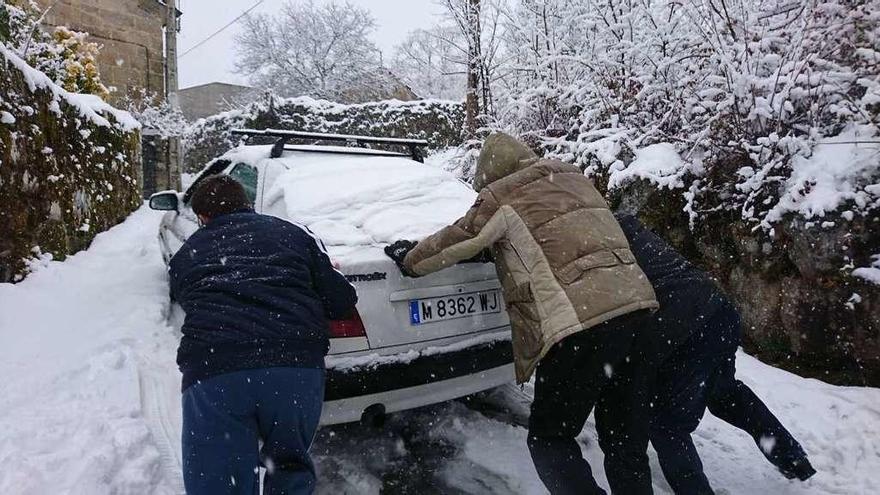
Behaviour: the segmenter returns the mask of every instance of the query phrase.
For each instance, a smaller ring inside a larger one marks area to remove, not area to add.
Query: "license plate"
[[[438,321],[491,313],[497,313],[501,311],[503,303],[499,290],[487,290],[478,292],[445,296],[433,298],[427,298],[410,301],[411,325],[419,325]]]

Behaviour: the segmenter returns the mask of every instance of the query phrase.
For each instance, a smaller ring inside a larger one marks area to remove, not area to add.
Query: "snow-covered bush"
[[[72,93],[57,85],[46,74],[34,69],[0,42],[0,206],[0,283],[18,279],[38,263],[28,263],[26,259],[61,259],[86,247],[96,235],[119,222],[141,203],[138,176],[140,172],[140,149],[139,124],[128,113],[115,109],[97,96]]]
[[[880,71],[880,0],[809,0],[797,3],[768,0],[737,0],[730,2],[619,2],[522,0],[511,16],[505,33],[514,68],[500,81],[498,125],[539,141],[549,155],[572,161],[613,191],[643,180],[649,189],[665,190],[677,210],[662,210],[667,223],[684,216],[693,230],[719,221],[734,222],[763,241],[779,241],[785,219],[802,218],[804,229],[835,222],[872,222],[880,207]],[[866,263],[864,252],[859,260],[841,258],[841,263]],[[783,248],[785,240],[770,245]]]
[[[510,47],[530,47],[526,50],[512,50],[518,67],[500,82],[505,97],[498,116],[500,125],[540,136],[550,153],[574,161],[591,174],[609,176],[625,171],[639,148],[657,143],[670,142],[683,157],[679,171],[670,171],[686,198],[692,215],[724,209],[737,209],[745,221],[769,231],[790,210],[807,217],[824,215],[849,202],[857,215],[878,207],[880,199],[869,187],[878,177],[876,150],[865,144],[857,152],[845,148],[853,142],[878,140],[877,121],[880,110],[880,4],[877,0],[782,2],[767,0],[742,0],[722,3],[724,8],[713,2],[602,2],[563,0],[558,2],[522,1],[507,31]],[[847,165],[829,173],[813,156],[827,145],[858,156]],[[637,170],[624,173],[637,178]]]
[[[96,59],[99,51],[99,46],[95,43],[86,41],[87,33],[75,31],[63,26],[57,26],[50,32],[45,32],[40,24],[43,15],[34,0],[6,0],[0,3],[0,40],[11,50],[33,67],[44,73],[54,82],[69,92],[77,93],[94,94],[105,100],[111,92],[101,81],[100,73]]]
[[[185,136],[189,129],[189,125],[181,110],[172,105],[160,95],[142,88],[132,94],[125,97],[119,106],[133,115],[136,119],[146,129],[150,129],[163,139]]]
[[[441,100],[426,100],[403,102],[394,100],[348,105],[304,97],[285,99],[270,97],[239,108],[197,121],[188,129],[184,139],[186,171],[192,172],[200,170],[206,163],[239,144],[240,139],[228,133],[233,128],[281,129],[348,134],[427,139],[432,150],[460,144],[464,111],[461,103]]]
[[[86,41],[87,34],[71,30],[63,26],[59,26],[54,29],[49,40],[37,44],[33,47],[35,54],[30,57],[36,68],[46,74],[66,90],[71,92],[97,95],[103,99],[109,97],[110,91],[101,81],[98,66],[96,59],[98,54],[99,48],[96,43]]]

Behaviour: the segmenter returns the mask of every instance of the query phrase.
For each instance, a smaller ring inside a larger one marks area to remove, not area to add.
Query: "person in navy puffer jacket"
[[[255,213],[242,186],[228,175],[216,175],[201,180],[190,202],[203,227],[193,234],[170,261],[170,295],[186,312],[177,359],[183,378],[183,466],[186,491],[189,495],[259,493],[258,466],[268,468],[264,486],[268,495],[311,493],[315,486],[315,470],[308,452],[320,418],[324,389],[324,358],[329,349],[328,320],[348,318],[357,301],[355,289],[333,266],[320,241],[305,229],[280,219]]]
[[[623,365],[613,370],[612,383],[603,391],[595,417],[600,446],[606,452],[605,465],[609,480],[622,480],[624,484],[612,485],[612,493],[631,495],[653,493],[651,473],[646,453],[648,440],[656,451],[661,471],[675,494],[708,495],[715,493],[706,475],[692,436],[707,410],[720,419],[752,436],[761,453],[786,477],[804,481],[816,473],[804,449],[763,401],[744,383],[736,379],[736,353],[741,341],[742,328],[739,312],[707,273],[693,265],[662,238],[650,230],[633,215],[618,213],[616,217],[632,249],[634,256],[655,289],[661,307],[647,323],[649,330],[637,335],[632,354]],[[630,396],[648,402],[650,414],[642,417],[645,408],[632,408],[624,401]]]

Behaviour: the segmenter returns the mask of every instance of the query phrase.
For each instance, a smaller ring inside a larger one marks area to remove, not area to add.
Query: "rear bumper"
[[[510,341],[500,341],[448,353],[419,357],[408,362],[392,363],[372,367],[341,371],[328,368],[322,424],[334,424],[358,421],[365,408],[375,404],[382,404],[388,413],[441,402],[492,388],[511,381],[514,376]]]

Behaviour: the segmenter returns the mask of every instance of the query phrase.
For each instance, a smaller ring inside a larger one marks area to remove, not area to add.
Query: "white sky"
[[[377,22],[374,40],[386,57],[390,57],[394,46],[403,39],[408,31],[417,28],[426,28],[436,23],[439,7],[431,0],[348,0],[353,4],[369,8]],[[246,79],[233,72],[235,55],[234,37],[240,27],[236,23],[211,40],[179,60],[179,80],[181,88],[217,81],[241,84],[246,83]],[[181,54],[205,38],[255,4],[258,0],[179,0],[179,8],[183,12],[178,47]],[[296,0],[265,0],[254,12],[272,13],[278,11],[283,2]]]

